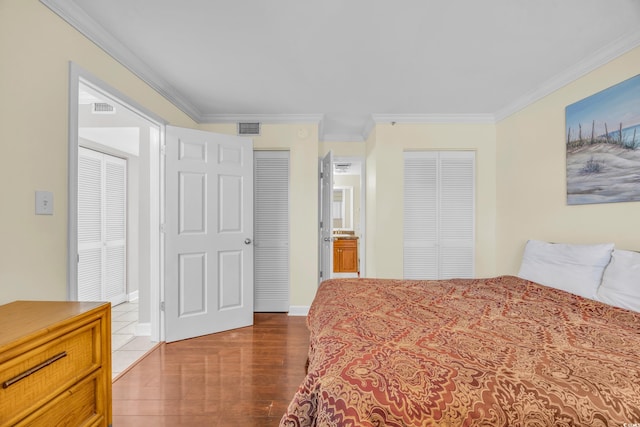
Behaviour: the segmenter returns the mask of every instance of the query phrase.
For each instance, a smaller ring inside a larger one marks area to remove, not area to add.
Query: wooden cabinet
[[[111,426],[111,308],[109,303],[79,302],[18,301],[0,306],[0,426]]]
[[[339,238],[333,241],[333,271],[337,273],[348,272],[359,272],[358,253],[358,238]]]

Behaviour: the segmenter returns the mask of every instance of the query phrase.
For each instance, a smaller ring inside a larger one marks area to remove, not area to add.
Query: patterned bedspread
[[[606,305],[510,276],[487,279],[459,279],[440,281],[411,281],[368,279],[339,279],[325,281],[318,291],[307,318],[310,340],[308,373],[282,419],[280,426],[622,426],[640,422],[640,314]]]

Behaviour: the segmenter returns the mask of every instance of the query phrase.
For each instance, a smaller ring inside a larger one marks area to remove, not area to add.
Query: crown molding
[[[443,123],[488,123],[492,124],[495,123],[495,116],[492,114],[372,114],[372,119],[374,124],[389,123],[432,124]]]
[[[320,141],[323,142],[364,142],[365,140],[362,135],[357,134],[341,133],[332,133],[326,134],[321,135]]]
[[[314,124],[318,124],[323,120],[324,116],[323,114],[206,114],[201,116],[202,120],[201,123],[221,123],[244,122],[257,122],[273,124],[309,123]]]
[[[577,63],[565,71],[553,77],[541,85],[505,107],[495,112],[496,122],[502,120],[534,103],[544,97],[556,91],[579,78],[637,47],[640,46],[640,29],[618,39],[595,52],[587,58]]]
[[[369,115],[366,122],[365,123],[364,128],[362,134],[363,141],[366,141],[369,137],[376,125],[376,123],[374,120],[373,115]]]
[[[202,122],[200,112],[189,102],[185,99],[167,82],[150,67],[142,61],[87,14],[75,2],[66,0],[40,0],[40,2],[51,10],[122,65],[168,100],[191,118],[198,123]]]
[[[216,123],[246,121],[259,121],[267,123],[319,123],[319,140],[342,140],[357,141],[366,140],[375,125],[386,122],[407,123],[495,123],[506,118],[548,95],[640,45],[640,29],[619,38],[563,72],[553,77],[538,87],[492,114],[372,114],[370,119],[364,124],[362,133],[358,135],[323,135],[323,114],[267,114],[253,115],[203,114],[148,65],[142,61],[87,14],[75,2],[66,0],[40,0],[40,2],[68,23],[109,55],[182,111],[197,123]]]

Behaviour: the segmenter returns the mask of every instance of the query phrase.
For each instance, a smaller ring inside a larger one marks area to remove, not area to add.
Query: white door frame
[[[339,163],[360,162],[360,168],[359,182],[360,188],[360,197],[359,201],[360,205],[360,213],[359,217],[361,234],[359,237],[358,250],[360,277],[366,277],[366,206],[366,159],[362,156],[333,156],[333,163]]]
[[[159,137],[154,141],[150,141],[150,156],[158,161],[151,162],[150,181],[151,185],[149,229],[150,241],[150,309],[151,341],[160,341],[164,340],[160,307],[162,284],[162,261],[163,253],[160,230],[162,210],[163,172],[160,153],[160,147],[164,141],[164,128],[167,123],[164,119],[151,112],[127,96],[71,61],[69,67],[69,118],[68,171],[68,215],[67,270],[67,300],[77,300],[77,255],[78,251],[77,242],[77,211],[78,137],[78,106],[79,84],[83,83],[107,97],[124,106],[157,126],[160,132]]]
[[[320,172],[319,179],[319,219],[320,217],[319,226],[319,266],[318,283],[331,278],[333,273],[333,228],[332,221],[333,217],[332,212],[333,203],[332,199],[333,185],[332,175],[333,173],[333,157],[331,149],[325,156],[319,159],[319,168]]]

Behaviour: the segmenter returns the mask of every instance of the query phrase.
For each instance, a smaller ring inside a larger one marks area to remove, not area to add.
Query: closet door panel
[[[474,152],[427,151],[423,152],[405,152],[404,163],[403,256],[404,277],[408,279],[441,279],[457,277],[473,277],[474,273],[475,157]]]
[[[102,190],[102,154],[97,152],[80,147],[78,153],[78,211],[77,215],[78,239],[78,301],[99,301],[103,299],[102,291],[103,239],[102,219],[103,215]]]
[[[127,208],[126,204],[127,166],[126,160],[85,148],[79,146],[78,199],[78,301],[109,301],[116,305],[126,300],[126,220]]]
[[[115,304],[126,301],[126,251],[127,183],[127,165],[126,160],[104,154],[104,199],[105,203],[104,210],[104,232],[105,238],[104,245],[106,258],[103,283],[105,299]]]
[[[404,221],[403,234],[404,277],[408,279],[434,279],[438,277],[437,250],[438,235],[437,184],[438,169],[436,152],[417,152],[405,157],[404,164],[404,206],[403,217]]]
[[[255,252],[254,278],[255,282],[254,293],[254,312],[266,311],[285,312],[289,310],[289,158],[289,153],[284,151],[255,151],[254,156],[254,230]]]

